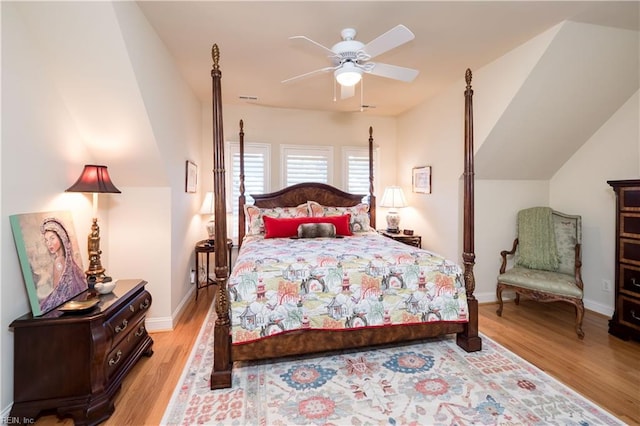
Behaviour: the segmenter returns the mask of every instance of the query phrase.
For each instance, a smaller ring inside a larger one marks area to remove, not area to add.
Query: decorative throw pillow
[[[318,223],[304,223],[299,225],[297,234],[298,238],[336,238],[336,229],[335,224],[323,222]]]
[[[312,217],[324,217],[342,215],[347,214],[351,214],[350,229],[352,233],[366,232],[370,230],[369,205],[365,203],[361,203],[355,206],[347,207],[324,206],[314,201],[308,201],[309,210]]]
[[[305,203],[294,207],[261,208],[251,205],[245,205],[245,216],[248,226],[247,235],[259,235],[265,232],[263,217],[265,216],[281,218],[306,217],[310,216],[307,203]]]
[[[286,238],[298,236],[298,228],[301,224],[308,223],[329,223],[334,225],[336,230],[336,235],[351,236],[349,225],[350,215],[342,215],[344,216],[324,217],[320,218],[318,217],[278,218],[267,216],[263,216],[265,231],[264,238]]]

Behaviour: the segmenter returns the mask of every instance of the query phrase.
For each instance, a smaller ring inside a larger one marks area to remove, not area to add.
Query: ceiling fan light
[[[349,87],[355,85],[361,81],[362,75],[362,70],[354,66],[353,64],[345,63],[342,67],[335,71],[334,75],[337,81],[340,85]]]

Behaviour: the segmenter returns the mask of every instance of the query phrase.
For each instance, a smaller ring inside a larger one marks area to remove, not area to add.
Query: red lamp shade
[[[107,170],[107,166],[101,165],[85,165],[82,173],[75,183],[64,192],[106,193],[121,193],[121,191],[115,187],[111,180]]]

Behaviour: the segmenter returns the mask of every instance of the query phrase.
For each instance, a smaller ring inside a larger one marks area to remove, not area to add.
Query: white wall
[[[193,262],[193,245],[201,234],[200,218],[197,214],[201,195],[184,193],[185,160],[200,162],[202,133],[200,104],[180,76],[170,56],[134,3],[81,2],[21,3],[2,2],[2,117],[0,235],[0,347],[2,355],[0,370],[0,413],[6,414],[13,396],[13,336],[8,327],[12,320],[30,311],[8,218],[12,214],[56,210],[71,210],[83,259],[87,259],[86,238],[91,222],[91,197],[81,194],[64,194],[64,190],[76,180],[85,163],[103,162],[108,165],[113,181],[124,193],[100,195],[99,218],[103,267],[116,278],[147,278],[154,300],[149,316],[148,329],[170,328],[193,287],[189,283],[189,272]]]
[[[138,192],[139,200],[146,200],[152,209],[145,209],[148,215],[158,212],[168,221],[155,228],[152,223],[140,222],[141,230],[147,230],[147,243],[156,245],[155,250],[161,250],[165,261],[156,263],[152,270],[142,269],[148,277],[155,299],[149,314],[151,326],[154,320],[165,323],[169,329],[192,288],[189,278],[194,261],[193,249],[201,234],[200,217],[197,213],[202,199],[200,193],[207,190],[200,184],[196,194],[185,193],[185,164],[188,159],[199,165],[199,178],[206,175],[206,170],[201,163],[201,142],[202,138],[201,105],[181,76],[174,61],[153,29],[133,2],[117,2],[113,4],[124,39],[146,114],[144,118],[149,123],[161,160],[157,167],[163,171],[168,183],[162,197],[156,198],[153,187],[147,194],[143,191]],[[128,210],[135,214],[137,205],[133,204]],[[130,273],[142,268],[133,264]],[[168,235],[157,230],[168,230]],[[147,170],[138,170],[141,175]]]
[[[614,293],[602,291],[602,281],[607,280],[613,283],[615,279],[615,195],[607,180],[639,179],[639,160],[640,130],[638,124],[640,113],[638,92],[636,92],[556,173],[550,182],[550,190],[549,205],[555,209],[571,214],[578,214],[582,215],[583,239],[582,245],[584,294],[586,308],[612,315],[614,304]]]
[[[401,210],[401,227],[412,229],[422,237],[422,247],[441,254],[450,259],[461,261],[461,217],[458,212],[462,209],[462,199],[459,194],[459,180],[463,170],[464,148],[464,76],[465,70],[461,70],[458,83],[451,86],[429,102],[421,105],[402,115],[398,120],[398,166],[396,178],[398,184],[403,187],[410,207]],[[431,166],[432,194],[412,193],[412,168],[420,166]]]
[[[87,154],[83,141],[60,95],[42,62],[42,55],[26,28],[22,17],[12,5],[4,3],[2,7],[2,142],[0,146],[2,153],[1,173],[2,177],[0,238],[0,351],[2,358],[0,369],[0,408],[5,409],[11,403],[13,396],[13,334],[9,329],[10,322],[30,310],[8,217],[13,214],[68,209],[72,198],[75,203],[74,220],[77,235],[84,235],[89,231],[91,212],[89,202],[82,204],[78,194],[63,194],[64,190],[79,176]],[[87,259],[86,246],[80,243],[83,259]]]

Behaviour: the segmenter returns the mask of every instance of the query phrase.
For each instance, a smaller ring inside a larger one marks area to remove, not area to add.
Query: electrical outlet
[[[191,284],[195,284],[195,271],[193,268],[190,273],[190,282]]]
[[[602,282],[602,291],[607,292],[611,292],[612,290],[612,284],[610,280],[603,279]]]

